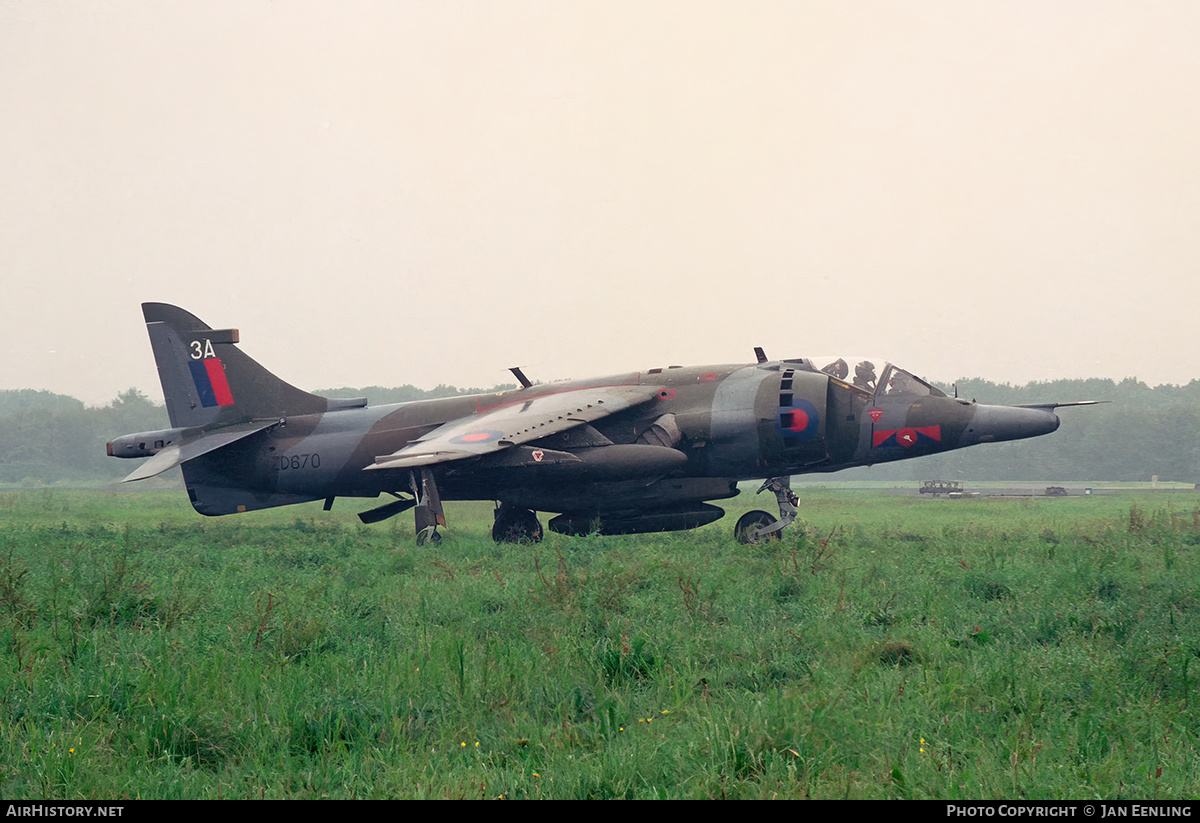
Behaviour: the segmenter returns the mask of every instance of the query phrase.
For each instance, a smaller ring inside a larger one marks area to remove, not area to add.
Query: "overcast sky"
[[[175,302],[217,327],[239,327],[244,351],[302,389],[349,385],[493,386],[518,364],[535,380],[582,377],[674,364],[751,362],[756,344],[775,357],[872,352],[935,380],[974,376],[1010,382],[1096,376],[1182,384],[1200,376],[1200,2],[970,2],[734,2],[666,1],[338,2],[70,2],[0,0],[0,388],[45,388],[102,404],[132,385],[162,399],[139,303]]]

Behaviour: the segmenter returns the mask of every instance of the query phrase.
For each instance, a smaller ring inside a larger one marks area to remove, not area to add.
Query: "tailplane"
[[[238,348],[239,335],[237,329],[215,329],[183,309],[163,303],[143,303],[142,306],[172,427],[201,427],[242,423],[252,420],[321,413],[330,408],[328,399],[298,389],[272,374]]]

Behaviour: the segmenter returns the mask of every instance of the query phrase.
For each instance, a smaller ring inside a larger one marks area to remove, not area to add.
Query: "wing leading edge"
[[[658,396],[659,388],[645,386],[606,386],[549,393],[509,403],[448,422],[394,453],[377,457],[367,470],[410,468],[431,465],[480,456],[534,441],[587,423],[591,423],[653,400]]]

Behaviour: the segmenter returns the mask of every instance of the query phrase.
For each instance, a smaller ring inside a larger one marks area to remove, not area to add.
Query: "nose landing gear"
[[[775,494],[779,511],[778,520],[766,511],[758,510],[748,512],[738,519],[734,529],[735,539],[742,544],[758,544],[780,539],[782,530],[796,519],[798,512],[798,498],[790,488],[790,477],[784,477],[767,479],[757,493],[769,490]]]

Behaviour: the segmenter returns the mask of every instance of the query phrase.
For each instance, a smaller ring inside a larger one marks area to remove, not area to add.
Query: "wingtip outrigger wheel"
[[[441,536],[437,531],[437,527],[446,525],[445,516],[435,480],[429,468],[422,466],[414,472],[410,472],[410,481],[413,495],[417,502],[414,511],[417,545],[423,545],[427,542],[437,545],[441,540]]]

